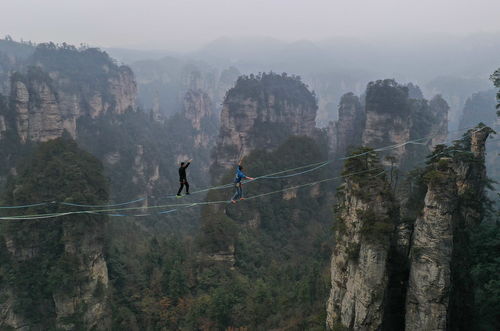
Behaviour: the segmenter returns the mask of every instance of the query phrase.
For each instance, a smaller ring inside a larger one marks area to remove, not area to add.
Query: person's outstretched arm
[[[187,168],[189,166],[192,161],[192,159],[190,159],[190,161],[189,159],[184,167],[185,168]]]
[[[247,176],[246,174],[242,172],[243,178],[244,179],[251,180],[255,179],[255,178]]]

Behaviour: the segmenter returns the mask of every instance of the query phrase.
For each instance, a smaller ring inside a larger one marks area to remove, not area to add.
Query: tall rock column
[[[429,106],[433,119],[432,127],[431,130],[432,138],[430,142],[432,147],[437,145],[445,142],[447,138],[448,132],[448,118],[449,106],[447,102],[443,99],[441,95],[435,95],[429,102]]]
[[[443,160],[441,166],[431,171],[428,175],[429,180],[423,215],[417,219],[414,230],[410,261],[411,265],[407,294],[406,313],[406,330],[446,330],[451,280],[451,263],[453,247],[453,234],[455,230],[456,211],[458,203],[457,198],[456,177],[449,164],[450,160]]]
[[[235,86],[227,92],[220,118],[220,128],[212,170],[216,180],[220,179],[220,173],[232,167],[243,157],[255,149],[271,150],[277,147],[292,135],[314,136],[315,132],[315,121],[317,108],[315,96],[298,77],[264,73],[258,76],[243,76],[239,78]]]
[[[480,125],[477,129],[471,130],[453,146],[447,149],[441,148],[435,152],[430,167],[424,177],[427,182],[427,191],[422,215],[416,221],[410,256],[410,272],[406,305],[406,330],[468,330],[473,306],[472,284],[470,277],[469,235],[472,228],[480,223],[484,214],[483,202],[485,197],[486,172],[484,163],[486,140],[492,129]]]
[[[359,147],[362,143],[362,136],[365,124],[365,112],[357,96],[352,93],[347,93],[342,96],[339,106],[339,116],[338,121],[330,123],[328,130],[330,153],[339,157],[343,157],[349,147]]]
[[[369,153],[364,157],[354,158],[347,161],[345,167],[345,173],[367,171],[365,173],[348,177],[340,190],[339,202],[336,208],[337,219],[335,236],[336,242],[331,261],[331,290],[327,308],[327,328],[334,329],[341,327],[347,327],[354,330],[378,330],[382,327],[388,278],[388,259],[390,247],[390,238],[394,227],[397,208],[390,192],[389,185],[380,172],[381,167],[373,153]],[[370,150],[363,149],[358,152],[366,152]]]
[[[399,84],[393,80],[387,80],[372,82],[367,85],[366,96],[366,121],[362,139],[363,145],[375,148],[383,147],[402,143],[409,140],[411,133],[410,129],[411,123],[411,110],[408,93],[408,88]],[[392,149],[389,154],[395,158],[398,165],[405,159],[406,149],[403,145],[401,148]]]
[[[2,211],[3,215],[25,215],[56,214],[58,218],[34,219],[31,215],[24,219],[2,222],[0,230],[0,298],[0,330],[108,330],[110,326],[109,283],[104,244],[104,229],[108,218],[103,215],[64,214],[71,210],[61,204],[48,203],[21,210]],[[8,205],[26,204],[32,201],[62,201],[101,205],[107,201],[107,182],[102,173],[102,165],[89,154],[78,148],[75,142],[59,138],[39,145],[34,152],[34,156],[19,169],[19,174],[7,188],[3,201]]]

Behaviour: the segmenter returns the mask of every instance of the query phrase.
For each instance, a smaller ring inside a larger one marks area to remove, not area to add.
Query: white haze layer
[[[304,39],[316,41],[332,38],[354,38],[370,41],[379,40],[408,41],[450,36],[463,36],[479,33],[500,31],[500,0],[286,0],[2,0],[0,7],[0,36],[8,34],[17,39],[31,40],[35,42],[50,41],[77,44],[83,43],[104,47],[121,47],[143,49],[193,50],[210,41],[222,37],[258,36],[275,38],[289,42]]]

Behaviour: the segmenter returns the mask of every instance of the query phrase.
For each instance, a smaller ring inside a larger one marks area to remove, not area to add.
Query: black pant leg
[[[186,193],[189,193],[189,183],[186,181],[188,180],[184,181],[184,184],[186,188]]]
[[[180,195],[182,190],[184,186],[184,182],[180,182],[180,187],[177,193],[177,195]]]

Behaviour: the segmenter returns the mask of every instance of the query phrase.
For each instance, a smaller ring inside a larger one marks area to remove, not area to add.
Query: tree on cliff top
[[[491,77],[491,79],[493,82],[495,87],[499,88],[499,90],[497,93],[497,109],[500,109],[500,73],[500,69],[497,69],[493,74]],[[497,110],[497,115],[500,116],[500,110],[498,112]]]
[[[26,318],[32,323],[47,329],[54,329],[56,310],[53,297],[57,294],[70,295],[76,292],[86,281],[81,260],[85,258],[81,247],[87,245],[90,238],[101,246],[103,242],[103,226],[106,216],[85,214],[64,216],[55,219],[3,221],[0,226],[0,289],[11,289],[14,294],[14,310]],[[28,160],[19,168],[19,175],[9,180],[1,205],[22,205],[37,202],[63,201],[90,204],[101,204],[106,202],[108,194],[107,181],[102,174],[102,166],[98,160],[78,147],[74,141],[66,138],[60,138],[39,145]],[[10,210],[7,215],[23,215],[53,213],[68,211],[68,207],[57,204],[49,203],[44,205],[27,208]],[[78,328],[83,323],[76,310],[73,320],[67,322]],[[16,251],[29,251],[30,255],[20,258]],[[71,252],[67,245],[75,245],[75,252]],[[10,242],[11,251],[6,248],[6,242]]]
[[[408,102],[409,96],[409,90],[407,86],[400,85],[393,79],[386,79],[384,80],[379,80],[368,84],[366,92],[366,104],[367,110],[373,110],[378,112],[395,114],[408,112],[410,110]]]
[[[248,97],[258,101],[264,101],[268,95],[272,95],[279,100],[285,100],[290,103],[296,105],[302,105],[316,109],[316,97],[314,92],[310,92],[307,85],[302,82],[300,76],[288,76],[286,73],[278,74],[272,72],[268,73],[260,73],[257,75],[244,75],[239,77],[234,88],[230,89],[227,93],[226,100],[236,97]]]
[[[38,45],[30,59],[30,64],[41,67],[45,71],[50,73],[57,72],[57,75],[66,80],[64,87],[72,91],[84,92],[88,90],[97,90],[106,98],[109,93],[109,79],[118,76],[120,72],[126,72],[132,76],[132,70],[126,66],[120,66],[105,52],[97,48],[82,47],[78,48],[67,44],[57,45],[53,43],[44,43]]]
[[[108,195],[107,180],[102,176],[103,165],[90,154],[80,149],[74,141],[65,136],[39,145],[31,157],[21,168],[17,177],[11,179],[4,200],[5,204],[12,205],[30,204],[36,201],[54,201],[75,202],[87,204],[97,204],[107,201]],[[28,210],[28,213],[35,212],[55,212],[64,211],[65,206],[54,205],[49,207],[44,206],[39,209]]]

